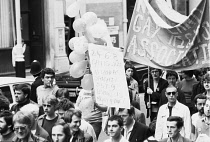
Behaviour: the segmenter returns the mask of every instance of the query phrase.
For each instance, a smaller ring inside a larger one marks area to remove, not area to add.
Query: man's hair
[[[162,70],[157,68],[150,67],[149,69],[151,73],[152,70],[158,70],[160,77],[162,74]]]
[[[11,126],[11,130],[13,130],[13,113],[11,111],[7,110],[0,112],[0,118],[3,117],[7,125],[7,126]]]
[[[126,62],[124,66],[125,70],[125,71],[130,68],[134,70],[135,70],[135,68],[132,63],[128,62]]]
[[[195,70],[186,70],[184,71],[183,72],[183,73],[190,77],[193,77],[194,71]]]
[[[65,135],[65,137],[64,142],[68,142],[69,141],[71,137],[70,128],[68,124],[62,121],[61,122],[55,123],[55,125],[53,127],[61,125],[62,127],[63,125],[63,129],[62,130]]]
[[[8,99],[8,97],[7,99],[4,95],[0,95],[0,111],[3,110],[9,110],[9,107],[10,103]]]
[[[28,94],[27,97],[28,100],[30,97],[31,89],[29,85],[30,84],[19,84],[14,86],[14,90],[21,91],[25,94],[23,95]]]
[[[122,127],[123,125],[123,120],[121,116],[117,115],[113,115],[107,119],[109,120],[107,121],[112,121],[116,120],[117,121],[119,126]]]
[[[80,118],[82,118],[82,112],[79,110],[71,108],[72,109],[70,109],[66,111],[65,110],[64,117],[64,121],[67,123],[71,123],[72,119],[72,118],[74,115]]]
[[[55,110],[57,110],[58,102],[57,98],[53,95],[47,95],[42,102],[42,103],[46,102],[49,103],[49,104],[54,106],[55,108]]]
[[[194,99],[194,103],[197,104],[197,100],[200,99],[207,99],[206,95],[201,93],[202,94],[197,94]]]
[[[132,105],[129,110],[128,108],[127,110],[129,115],[130,116],[135,114],[134,107]],[[125,110],[126,110],[126,108],[119,108],[119,112],[121,112]]]
[[[35,120],[32,114],[28,112],[20,111],[18,111],[13,117],[13,124],[17,123],[16,122],[30,126],[29,127],[29,128],[33,128],[32,127],[34,124]]]
[[[64,88],[59,88],[56,93],[56,95],[55,93],[56,98],[64,96],[64,98],[70,99],[69,94],[69,93],[68,89]]]
[[[39,114],[39,106],[37,104],[32,104],[32,103],[30,103],[23,106],[23,107],[20,108],[21,111],[23,111],[23,112],[28,112],[34,115],[36,114],[37,116],[36,117],[38,117]],[[35,117],[35,116],[34,117]]]
[[[168,72],[167,70],[166,76],[166,80],[169,76],[173,76],[177,79],[175,80],[178,80],[178,76],[177,72],[170,70]]]
[[[167,119],[167,121],[171,122],[172,121],[176,121],[177,122],[176,125],[178,129],[182,128],[184,124],[184,122],[182,118],[178,116],[169,116]]]
[[[49,68],[44,68],[41,72],[41,78],[44,78],[45,74],[49,74],[53,75],[54,79],[55,77],[55,73],[53,69]]]
[[[63,98],[63,100],[62,98],[58,104],[58,109],[62,109],[62,110],[66,111],[72,108],[75,108],[73,103],[69,100],[67,98]]]

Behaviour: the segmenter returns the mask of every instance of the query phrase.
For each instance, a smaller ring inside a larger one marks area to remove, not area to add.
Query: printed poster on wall
[[[90,61],[90,66],[93,76],[96,101],[97,103],[105,105],[105,106],[123,108],[130,108],[130,102],[127,84],[125,73],[123,58],[123,53],[119,51],[119,49],[114,47],[110,47],[92,44],[91,45],[90,43],[88,48]]]

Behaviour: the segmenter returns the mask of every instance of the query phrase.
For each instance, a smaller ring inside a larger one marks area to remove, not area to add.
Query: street
[[[144,95],[142,92],[140,95],[140,106],[141,110],[145,115],[146,117],[146,109],[144,101]],[[108,136],[102,131],[100,135],[99,136],[98,142],[102,142],[107,139],[108,139]],[[146,118],[146,123],[148,127],[150,121],[149,118]]]

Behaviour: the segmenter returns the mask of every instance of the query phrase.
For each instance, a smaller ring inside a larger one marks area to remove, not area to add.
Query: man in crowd
[[[64,121],[69,125],[72,137],[71,137],[70,141],[72,142],[83,141],[88,142],[92,142],[93,140],[93,138],[87,133],[86,133],[79,128],[81,124],[82,112],[80,110],[76,110],[72,108],[72,109],[69,110],[65,112],[64,117]]]
[[[12,112],[8,111],[10,110],[7,110],[0,112],[0,141],[3,142],[8,142],[13,140],[11,139],[13,139],[15,135],[13,129],[13,121],[12,123],[13,116]]]
[[[166,121],[167,129],[168,138],[165,138],[158,142],[193,142],[189,139],[184,137],[180,134],[180,132],[184,124],[183,119],[181,117],[177,116],[171,116],[167,118],[167,123]]]
[[[177,99],[178,95],[177,88],[171,85],[169,85],[166,89],[166,94],[165,94],[168,99],[168,103],[163,105],[159,108],[156,124],[155,137],[158,140],[160,140],[168,137],[166,123],[167,118],[170,116],[178,116],[182,117],[184,122],[184,126],[181,131],[181,135],[187,138],[190,138],[191,128],[191,119],[190,112],[188,107],[178,102]]]
[[[105,142],[127,142],[129,141],[125,139],[121,133],[121,132],[123,129],[123,120],[120,116],[116,115],[114,115],[110,117],[109,116],[108,121],[107,128],[108,134],[110,137],[111,138],[104,141]]]
[[[167,71],[166,75],[166,79],[167,79],[169,85],[172,85],[176,87],[177,82],[178,78],[178,74],[174,71]],[[166,90],[166,87],[161,93],[159,104],[159,107],[168,102],[168,100],[165,94]],[[181,103],[185,105],[186,104],[185,97],[182,91],[178,88],[177,89],[178,95],[177,100]]]
[[[195,106],[198,112],[192,115],[191,120],[192,118],[192,133],[196,134],[195,133],[195,130],[197,121],[202,119],[204,116],[204,108],[206,101],[207,98],[206,95],[202,94],[199,94],[195,96],[194,100]]]
[[[56,93],[58,89],[59,89],[57,85],[54,85],[55,77],[55,72],[50,68],[46,68],[42,70],[41,73],[41,77],[44,84],[45,85],[42,85],[38,87],[37,88],[36,92],[37,94],[38,104],[41,105],[42,105],[43,99],[48,95],[54,95],[54,97]]]
[[[123,136],[130,142],[142,142],[150,136],[151,134],[148,126],[145,125],[134,120],[134,107],[129,108],[131,109],[120,108],[119,111],[119,115],[123,118],[124,128]]]
[[[210,100],[208,99],[207,98],[204,108],[204,115],[202,119],[198,119],[195,126],[195,138],[197,138],[199,134],[206,134],[209,138],[210,136],[210,131],[209,127],[210,123]]]
[[[0,112],[5,110],[9,110],[9,105],[10,103],[8,99],[2,94],[1,93],[0,91]]]
[[[32,103],[36,103],[30,100],[30,91],[31,93],[30,86],[27,84],[18,84],[20,85],[16,85],[14,88],[15,98],[16,104],[15,104],[11,107],[11,111],[13,111],[15,113],[20,110],[20,108],[27,104]]]
[[[150,80],[150,86],[148,86],[148,81],[145,83],[146,87],[145,85],[146,90],[144,99],[147,110],[147,118],[149,115],[149,109],[151,109],[151,113],[150,120],[152,121],[157,115],[158,110],[158,106],[160,95],[163,89],[167,87],[168,86],[168,82],[160,77],[161,75],[161,70],[159,69],[151,68],[151,74],[152,76]],[[149,100],[149,96],[150,98],[150,103]]]
[[[42,68],[41,69],[41,65],[39,61],[35,60],[31,63],[31,66],[30,73],[34,76],[35,80],[32,84],[31,87],[31,94],[30,99],[35,102],[38,103],[37,100],[37,95],[36,90],[38,86],[43,85],[43,82],[40,76]]]
[[[48,141],[41,137],[35,136],[37,135],[32,134],[31,129],[33,125],[33,122],[36,120],[33,120],[34,118],[32,114],[27,112],[19,111],[14,115],[13,120],[15,135],[14,139],[13,137],[13,142],[48,142]]]
[[[67,111],[71,109],[74,109],[75,108],[72,102],[68,99],[66,98],[64,98],[60,100],[58,104],[58,109],[57,111],[59,115],[60,115],[63,120],[64,118],[65,111]],[[79,128],[83,131],[89,134],[93,137],[93,142],[97,142],[97,140],[95,132],[91,124],[88,123],[88,122],[83,119],[81,119],[81,124]]]
[[[39,111],[39,106],[36,104],[28,104],[24,106],[20,109],[21,111],[31,113],[34,117],[35,122],[34,120],[33,125],[31,128],[31,132],[35,135],[43,138],[47,140],[48,140],[48,142],[52,141],[51,140],[51,139],[47,131],[40,126],[38,124],[37,119],[38,121]]]

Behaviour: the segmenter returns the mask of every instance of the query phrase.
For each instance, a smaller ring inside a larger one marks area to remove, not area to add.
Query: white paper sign
[[[93,75],[94,85],[95,94],[96,100],[97,103],[105,105],[111,107],[126,108],[130,108],[130,102],[128,90],[125,73],[123,58],[123,53],[119,51],[120,50],[114,47],[110,47],[92,44],[89,44],[89,53],[91,70]]]

